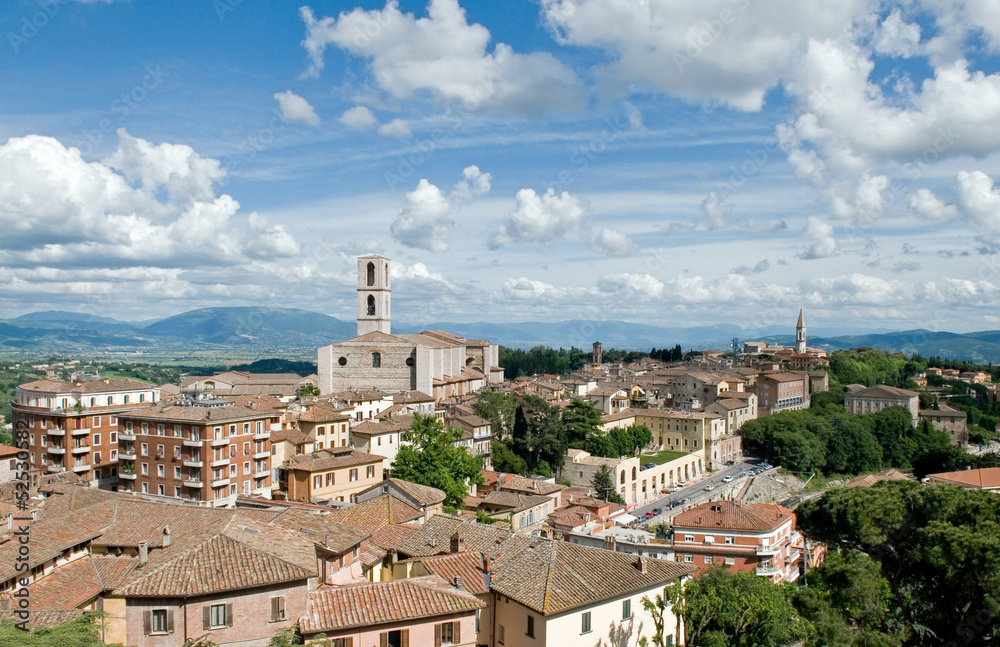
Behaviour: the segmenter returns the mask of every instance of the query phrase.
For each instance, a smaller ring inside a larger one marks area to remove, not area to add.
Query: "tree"
[[[461,438],[461,431],[451,428],[445,428],[443,423],[432,415],[414,413],[412,425],[406,434],[409,443],[400,446],[391,468],[394,476],[404,480],[437,488],[446,493],[445,504],[456,507],[462,506],[470,484],[480,484],[484,482],[481,472],[481,459],[468,453],[465,448],[452,444]]]
[[[914,482],[883,482],[874,486],[831,490],[819,499],[804,502],[797,511],[799,526],[811,539],[825,542],[833,549],[861,551],[875,561],[891,592],[890,608],[898,609],[901,641],[908,646],[960,644],[974,646],[991,644],[1000,629],[1000,497],[985,491],[969,491],[952,486],[922,484]],[[832,564],[827,580],[841,585],[828,587],[847,591],[841,599],[834,600],[863,623],[882,614],[875,595],[869,593],[872,584],[857,585],[855,581],[864,582],[857,568]]]
[[[511,450],[525,461],[528,471],[535,471],[541,461],[547,462],[551,470],[557,473],[561,469],[569,443],[568,433],[562,422],[559,408],[536,396],[525,396],[515,411],[511,445]]]
[[[568,431],[570,444],[582,448],[589,437],[601,433],[600,426],[602,422],[602,413],[590,400],[574,397],[562,413],[562,421]]]
[[[76,618],[53,627],[35,627],[26,632],[16,626],[17,620],[6,618],[0,621],[0,644],[21,647],[122,647],[120,642],[106,646],[101,637],[101,623],[105,614],[101,612],[86,612]]]
[[[826,466],[828,471],[851,474],[856,474],[879,470],[882,463],[882,449],[871,430],[860,417],[845,413],[832,419],[832,429],[827,445]]]
[[[492,460],[492,464],[495,471],[509,473],[519,474],[524,476],[528,476],[529,472],[526,461],[512,450],[508,441],[497,439],[491,440]]]
[[[721,565],[707,571],[700,578],[688,582],[682,594],[683,601],[681,605],[686,631],[687,644],[693,646],[778,647],[804,638],[809,632],[808,625],[796,610],[791,602],[794,586],[778,586],[752,572],[733,573]]]
[[[280,629],[269,641],[267,647],[290,647],[303,644],[303,640],[299,629],[299,625],[297,624],[291,627]]]
[[[591,481],[591,486],[594,490],[595,494],[599,499],[613,503],[624,505],[625,501],[618,491],[614,481],[614,475],[607,465],[602,465],[595,473]]]
[[[494,437],[502,439],[509,438],[512,431],[516,406],[514,393],[482,391],[478,395],[475,413],[481,417],[490,421]]]

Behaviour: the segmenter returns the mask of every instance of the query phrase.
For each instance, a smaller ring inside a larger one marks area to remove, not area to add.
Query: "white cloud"
[[[494,249],[511,245],[526,244],[543,244],[560,240],[568,236],[577,234],[584,229],[584,216],[590,206],[584,200],[565,192],[557,195],[551,187],[542,195],[538,195],[532,188],[520,189],[516,195],[516,207],[490,239],[490,247]]]
[[[429,0],[426,17],[416,18],[413,14],[400,12],[397,0],[389,0],[383,9],[366,11],[359,8],[333,17],[316,18],[310,7],[302,7],[301,14],[306,26],[306,36],[302,43],[309,55],[310,63],[306,75],[317,76],[324,66],[324,51],[331,44],[369,61],[373,81],[381,89],[397,99],[405,99],[424,91],[442,100],[461,101],[466,111],[484,107],[500,112],[537,115],[553,110],[576,108],[583,102],[576,74],[548,53],[517,54],[509,45],[499,43],[488,53],[490,33],[484,26],[467,22],[465,13],[456,0]]]
[[[959,213],[956,206],[945,204],[930,190],[926,188],[921,188],[906,198],[908,205],[913,212],[923,220],[934,222],[944,222],[952,220],[958,217]]]
[[[764,3],[745,0],[648,0],[644,2],[623,2],[619,0],[542,0],[544,19],[562,43],[605,49],[613,60],[594,71],[609,92],[621,93],[632,83],[695,102],[721,102],[740,110],[760,110],[766,91],[780,83],[803,53],[809,40],[837,37],[854,18],[864,15],[870,4],[867,0],[848,0],[832,3],[821,0],[772,0]]]
[[[275,93],[274,97],[278,102],[281,112],[285,119],[291,122],[300,122],[314,126],[319,125],[320,119],[313,108],[306,99],[293,93],[290,90],[283,93]]]
[[[370,128],[377,124],[378,120],[368,107],[359,105],[346,110],[339,119],[340,123],[350,128],[357,130],[362,130]]]
[[[764,222],[752,218],[747,221],[746,226],[747,230],[754,234],[774,233],[787,228],[785,221],[778,219],[774,219]]]
[[[417,262],[409,266],[398,262],[392,264],[391,269],[392,278],[425,280],[434,282],[445,283],[444,277],[439,272],[431,272],[425,264]]]
[[[405,120],[397,118],[378,127],[378,134],[384,136],[402,138],[406,138],[411,136],[411,133],[409,123]]]
[[[391,234],[397,241],[406,246],[433,252],[443,252],[449,249],[449,231],[454,222],[453,217],[464,204],[488,193],[491,187],[491,177],[489,173],[482,173],[478,167],[472,166],[463,169],[463,179],[457,183],[451,194],[447,198],[440,189],[422,178],[414,190],[406,194],[404,207],[390,226]]]
[[[123,127],[116,132],[119,138],[119,148],[103,162],[106,166],[122,173],[130,183],[140,182],[145,191],[150,193],[161,187],[165,188],[171,200],[184,203],[201,200],[208,200],[214,197],[213,185],[223,180],[227,173],[217,160],[202,158],[190,146],[165,143],[154,145],[147,141],[130,136]]]
[[[835,239],[833,226],[814,216],[810,216],[800,235],[809,242],[809,246],[799,257],[805,259],[812,259],[825,258],[836,254],[838,247]]]
[[[635,105],[628,101],[624,101],[624,106],[631,130],[644,130],[645,128],[641,112]]]
[[[635,241],[625,234],[621,232],[607,228],[603,228],[589,240],[590,249],[609,256],[628,256],[634,254],[639,251],[639,246]]]
[[[907,23],[902,17],[900,10],[896,7],[881,24],[873,40],[873,46],[876,51],[884,55],[900,57],[910,57],[917,53],[921,35],[920,26],[914,23]]]
[[[600,277],[597,282],[597,288],[600,292],[614,294],[620,297],[627,298],[656,299],[662,295],[664,288],[664,283],[658,279],[648,274],[637,274],[623,273]]]
[[[723,208],[724,199],[719,196],[717,192],[713,191],[701,202],[701,210],[707,219],[706,226],[709,230],[715,230],[725,228],[727,225],[726,209]]]

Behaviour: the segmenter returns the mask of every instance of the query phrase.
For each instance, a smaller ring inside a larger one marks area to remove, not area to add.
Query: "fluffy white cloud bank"
[[[309,125],[315,126],[320,124],[320,119],[313,108],[305,98],[295,94],[289,90],[283,93],[275,93],[274,97],[278,102],[280,111],[285,119],[291,122],[300,122]]]
[[[491,186],[491,177],[489,173],[482,173],[478,167],[470,166],[463,170],[463,179],[458,183],[448,197],[436,186],[430,183],[425,179],[421,179],[414,190],[406,194],[404,207],[390,226],[390,231],[394,239],[406,246],[433,252],[446,252],[449,248],[449,231],[455,223],[453,217],[464,204],[489,193]]]
[[[225,178],[226,172],[216,160],[201,157],[188,146],[165,143],[156,145],[121,130],[118,149],[101,162],[85,162],[76,148],[66,147],[54,138],[33,135],[10,139],[0,147],[0,231],[0,264],[42,292],[63,288],[30,283],[47,277],[56,284],[71,285],[78,294],[99,293],[115,288],[114,278],[147,286],[161,285],[163,295],[207,294],[219,289],[208,284],[196,289],[185,282],[184,273],[197,268],[238,268],[299,255],[299,245],[283,226],[269,224],[264,217],[253,212],[244,222],[237,217],[239,205],[230,195],[215,193],[214,186]],[[105,286],[97,281],[98,277],[109,282]]]
[[[309,56],[308,76],[318,76],[323,67],[326,47],[333,45],[369,61],[372,78],[379,88],[394,98],[404,99],[426,91],[440,100],[461,102],[467,111],[485,107],[493,111],[526,115],[540,115],[553,110],[575,109],[583,103],[577,74],[548,53],[517,54],[509,45],[499,43],[489,52],[490,32],[480,24],[469,24],[457,0],[429,0],[426,17],[417,18],[414,14],[401,12],[396,0],[390,0],[384,8],[367,11],[358,8],[335,17],[317,18],[311,8],[303,7],[300,12],[307,30],[302,44]]]

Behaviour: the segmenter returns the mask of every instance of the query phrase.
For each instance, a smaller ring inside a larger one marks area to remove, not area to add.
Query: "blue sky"
[[[355,256],[375,251],[394,259],[394,317],[409,322],[619,319],[671,326],[731,322],[747,327],[792,323],[801,306],[811,327],[997,329],[1000,298],[1000,156],[1000,12],[990,0],[897,2],[770,0],[587,0],[280,3],[242,0],[15,0],[0,16],[0,222],[0,317],[60,308],[138,321],[211,305],[295,306],[352,319]]]

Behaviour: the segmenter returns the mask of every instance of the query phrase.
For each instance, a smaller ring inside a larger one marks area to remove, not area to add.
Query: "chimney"
[[[148,542],[144,541],[140,541],[138,546],[139,556],[139,567],[145,566],[148,561]]]
[[[171,539],[170,532],[168,526],[164,526],[162,533],[162,546],[165,548],[171,546]]]
[[[465,548],[464,541],[458,531],[452,535],[450,545],[450,553],[457,553],[464,552]]]
[[[454,585],[456,589],[460,590],[464,590],[463,587],[463,580],[462,576],[458,575],[456,575],[454,579]]]
[[[636,565],[641,574],[647,574],[647,560],[645,556],[639,555]]]

